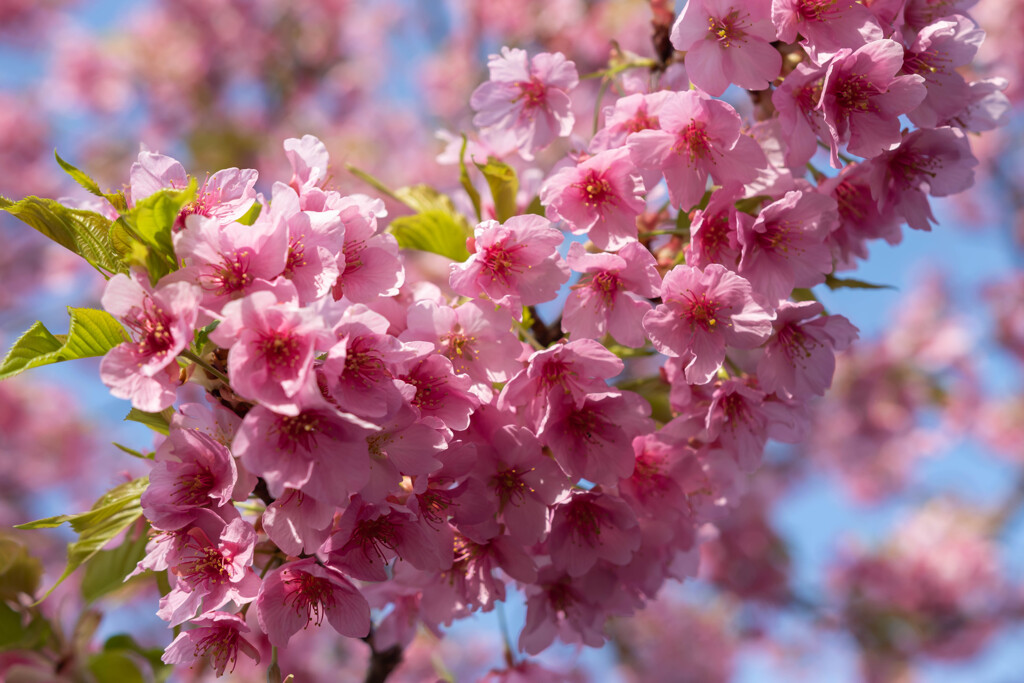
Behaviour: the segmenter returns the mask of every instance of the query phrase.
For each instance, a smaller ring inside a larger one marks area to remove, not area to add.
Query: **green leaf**
[[[6,200],[0,201],[0,208],[11,214],[67,249],[82,257],[106,276],[110,274],[128,271],[114,247],[110,234],[111,221],[99,213],[65,207],[55,200],[29,196],[17,202]]]
[[[145,683],[145,679],[132,655],[125,651],[111,650],[97,653],[88,657],[88,668],[98,683]]]
[[[43,644],[51,632],[51,628],[48,621],[40,615],[31,619],[27,625],[22,625],[23,617],[21,613],[0,601],[0,651],[11,650],[29,650],[38,648]]]
[[[483,174],[490,188],[495,208],[495,213],[498,221],[503,223],[509,218],[517,214],[516,199],[519,187],[519,183],[515,170],[510,166],[491,156],[486,164],[474,163]]]
[[[198,186],[195,178],[191,178],[188,187],[182,190],[172,189],[161,190],[137,202],[131,210],[124,213],[111,229],[111,240],[123,260],[130,265],[142,267],[147,271],[153,284],[165,275],[178,269],[179,263],[174,252],[172,236],[173,227],[182,209],[195,198]]]
[[[482,220],[481,196],[473,184],[469,176],[467,167],[465,163],[465,154],[468,143],[468,138],[463,133],[459,159],[460,175],[460,183],[470,197],[475,213],[478,222]]]
[[[524,213],[529,214],[533,214],[546,217],[546,213],[545,208],[541,202],[539,195],[533,198],[533,199],[527,207]]]
[[[878,290],[883,289],[895,290],[897,288],[891,285],[877,284],[850,278],[836,278],[831,275],[826,275],[825,284],[829,289],[834,290],[845,288],[856,289]]]
[[[618,388],[625,390],[632,391],[641,395],[650,403],[652,411],[650,416],[660,423],[667,423],[672,420],[674,416],[669,402],[669,386],[659,377],[646,377],[626,380],[617,384]]]
[[[143,533],[134,539],[127,539],[117,548],[99,551],[86,566],[81,586],[82,597],[89,603],[125,585],[125,577],[135,569],[138,562],[144,558],[146,545],[148,541],[147,535]]]
[[[195,198],[198,186],[195,178],[191,178],[188,187],[182,190],[167,189],[158,191],[136,203],[135,207],[125,216],[135,233],[143,243],[172,258],[174,257],[172,234],[174,224],[182,208]]]
[[[30,555],[24,545],[12,538],[0,538],[0,600],[17,600],[19,595],[34,596],[39,587],[43,571],[42,563],[39,559]]]
[[[241,217],[235,221],[241,224],[249,226],[253,225],[261,213],[263,206],[258,201],[254,201],[249,210]]]
[[[54,528],[68,521],[79,536],[78,540],[69,544],[67,565],[63,574],[40,600],[44,599],[77,568],[91,559],[110,541],[142,516],[140,498],[148,483],[148,477],[143,477],[116,487],[102,496],[89,511],[72,515],[60,515],[16,526],[20,529]]]
[[[111,442],[115,447],[129,455],[136,458],[150,460],[154,459],[154,453],[144,453],[115,442]]]
[[[468,226],[459,214],[436,210],[429,210],[415,215],[396,218],[391,222],[389,230],[395,237],[400,247],[431,252],[445,256],[457,262],[465,261],[470,255],[466,246],[469,230]]]
[[[159,683],[167,679],[173,671],[173,666],[162,663],[163,649],[158,647],[150,648],[144,648],[140,645],[128,634],[117,634],[107,639],[103,647],[104,652],[131,652],[142,656],[150,665],[153,671],[155,681]]]
[[[430,186],[422,184],[412,186],[402,187],[395,190],[394,197],[418,213],[435,210],[454,214],[458,214],[453,203],[449,197]]]
[[[209,340],[209,335],[216,329],[220,322],[218,319],[197,331],[195,335],[193,348],[201,355],[205,347]]]
[[[123,191],[114,193],[103,193],[97,182],[80,170],[61,158],[55,150],[54,154],[58,163],[65,172],[81,186],[92,194],[107,199],[116,210],[121,213],[127,210],[127,203]]]
[[[768,201],[771,201],[771,197],[762,195],[742,199],[735,202],[735,206],[738,210],[756,217],[759,213],[763,204]]]
[[[111,349],[129,338],[121,324],[109,314],[100,310],[68,307],[71,320],[68,335],[52,335],[41,322],[36,322],[16,341],[0,365],[0,380],[14,376],[28,369],[58,362],[83,358],[101,356]]]
[[[134,408],[133,407],[123,420],[127,421],[131,421],[140,423],[161,434],[168,435],[171,420],[174,414],[174,409],[170,407],[159,413],[149,413]]]

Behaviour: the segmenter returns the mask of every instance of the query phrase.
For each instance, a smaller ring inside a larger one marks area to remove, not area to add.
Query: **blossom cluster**
[[[627,78],[589,141],[573,138],[569,155],[553,168],[540,168],[537,155],[577,130],[572,95],[581,78],[565,55],[505,48],[488,62],[490,77],[470,98],[479,135],[461,145],[539,171],[544,181],[510,214],[495,201],[479,209],[464,260],[451,259],[446,279],[426,281],[388,228],[384,201],[330,189],[328,147],[312,135],[283,143],[293,176],[260,195],[256,170],[225,169],[208,177],[173,221],[173,270],[159,278],[141,268],[110,278],[101,302],[132,334],[102,360],[101,376],[112,392],[148,414],[174,407],[185,380],[204,386],[210,400],[179,405],[157,450],[141,509],[155,533],[138,571],[167,571],[172,583],[157,612],[172,627],[190,624],[167,649],[164,661],[184,664],[208,654],[221,674],[242,654],[258,660],[252,628],[280,649],[306,627],[328,625],[344,637],[369,638],[377,651],[410,644],[418,625],[435,632],[472,612],[493,610],[513,582],[527,597],[527,618],[517,646],[532,656],[558,640],[601,646],[608,617],[633,614],[666,583],[696,573],[699,529],[730,517],[769,440],[799,442],[809,427],[808,402],[829,389],[838,352],[850,346],[858,332],[842,315],[828,315],[810,290],[867,257],[868,240],[899,241],[902,223],[926,231],[934,221],[928,200],[970,187],[975,163],[967,135],[999,124],[1003,101],[996,82],[967,82],[955,69],[971,60],[983,35],[957,5],[910,2],[897,13],[889,3],[690,0],[670,31],[674,54],[643,77]],[[191,182],[182,163],[145,150],[131,168],[127,207]],[[722,96],[730,85],[761,92],[752,125]],[[559,321],[547,326],[535,309],[569,289]],[[825,174],[811,165],[820,146],[837,173]],[[654,368],[653,383],[636,382],[636,375]]]

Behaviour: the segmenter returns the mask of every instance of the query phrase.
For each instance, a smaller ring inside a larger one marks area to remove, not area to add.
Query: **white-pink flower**
[[[531,59],[523,49],[503,47],[500,55],[491,55],[488,62],[490,80],[480,85],[471,95],[471,106],[477,112],[473,120],[474,125],[486,130],[511,136],[524,159],[531,160],[535,152],[544,148],[557,138],[570,136],[575,121],[568,92],[578,84],[578,74],[574,63],[565,59],[561,53],[539,53]]]
[[[645,210],[644,184],[631,161],[628,148],[620,147],[592,156],[573,167],[566,167],[551,176],[541,189],[540,200],[548,209],[547,216],[553,220],[565,220],[573,234],[587,234],[598,248],[616,251],[637,239],[636,217]]]
[[[691,384],[704,384],[714,376],[725,360],[727,345],[743,348],[755,348],[768,338],[772,330],[771,321],[776,317],[754,301],[749,281],[717,264],[711,264],[702,271],[685,265],[676,266],[665,276],[661,291],[662,303],[645,315],[642,325],[657,349],[666,355],[684,359],[686,381]]]
[[[764,90],[779,75],[782,65],[781,55],[770,43],[776,39],[776,32],[770,18],[771,0],[689,0],[672,28],[671,41],[675,49],[686,52],[685,64],[688,75],[693,84],[712,95],[720,96],[732,82],[747,90]]]
[[[108,282],[102,298],[103,309],[122,319],[137,340],[123,343],[110,350],[104,357],[100,366],[101,379],[116,397],[131,400],[133,407],[146,412],[159,412],[174,403],[179,372],[176,357],[192,341],[200,297],[198,288],[186,282],[166,283],[153,288],[143,279],[135,279],[118,273]]]
[[[563,240],[563,235],[541,216],[529,214],[510,217],[503,225],[493,220],[483,222],[475,229],[475,252],[464,263],[451,265],[450,283],[455,293],[474,298],[485,296],[499,304],[510,308],[518,318],[520,314],[519,307],[541,303],[553,299],[558,289],[569,277],[569,269],[556,250]]]

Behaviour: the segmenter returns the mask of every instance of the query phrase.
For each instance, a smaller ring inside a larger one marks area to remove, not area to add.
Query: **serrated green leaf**
[[[465,155],[468,142],[467,136],[463,133],[459,159],[460,175],[460,183],[467,193],[474,208],[476,218],[478,222],[482,220],[481,198],[479,193],[473,184],[469,176],[467,167],[465,163]]]
[[[148,537],[141,533],[136,539],[127,539],[117,548],[99,551],[86,566],[81,586],[82,598],[89,603],[125,585],[125,577],[135,569],[138,562],[144,558]]]
[[[145,679],[131,654],[125,651],[113,650],[104,651],[88,656],[88,668],[94,677],[97,683],[145,683]]]
[[[169,432],[170,421],[174,414],[173,408],[168,408],[159,413],[149,413],[134,408],[133,407],[123,420],[137,422],[144,425],[157,432],[167,436]]]
[[[196,178],[191,178],[188,187],[182,190],[167,189],[158,191],[136,203],[135,207],[126,215],[126,219],[142,242],[152,248],[173,259],[174,255],[172,235],[173,226],[182,208],[195,198],[198,187]]]
[[[78,540],[68,545],[68,559],[65,571],[40,600],[44,599],[77,568],[91,559],[110,541],[142,516],[140,498],[148,483],[148,477],[143,477],[116,487],[102,496],[89,511],[71,515],[60,515],[16,526],[20,529],[53,528],[67,521],[79,535]]]
[[[463,262],[470,256],[465,242],[469,235],[469,228],[460,215],[438,210],[429,210],[415,215],[396,218],[390,223],[389,230],[395,237],[400,247],[430,252],[445,256],[457,262]]]
[[[29,196],[17,202],[0,201],[0,209],[4,210],[72,252],[82,257],[106,276],[113,273],[127,272],[128,268],[121,261],[109,235],[111,223],[109,219],[95,212],[65,207],[55,200]]]
[[[119,213],[124,212],[127,208],[127,203],[125,197],[124,192],[108,193],[104,193],[100,188],[97,182],[83,172],[60,157],[56,150],[54,154],[58,163],[65,172],[81,186],[92,194],[106,199]]]
[[[32,368],[63,361],[105,355],[110,349],[130,339],[121,324],[109,314],[100,310],[68,307],[71,320],[68,335],[54,336],[42,323],[37,322],[18,338],[0,365],[0,381]]]
[[[495,214],[498,221],[503,223],[509,218],[517,214],[517,208],[516,199],[519,188],[519,182],[515,170],[510,166],[491,156],[486,164],[474,163],[483,174],[490,188],[495,209]]]
[[[826,286],[833,290],[845,288],[856,289],[878,290],[883,289],[895,290],[897,288],[891,285],[877,284],[850,278],[836,278],[829,274],[825,279]]]

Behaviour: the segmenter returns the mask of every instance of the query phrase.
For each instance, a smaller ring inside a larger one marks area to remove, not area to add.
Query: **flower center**
[[[532,108],[541,106],[545,103],[547,87],[534,76],[528,81],[520,81],[515,84],[520,89],[520,95],[518,99],[522,99],[527,108]]]
[[[592,208],[601,208],[606,204],[614,202],[615,198],[611,185],[607,180],[603,178],[599,172],[592,170],[579,182],[574,184],[573,187],[578,189],[585,206]]]
[[[712,151],[711,141],[708,135],[706,127],[702,122],[693,121],[680,131],[672,150],[678,154],[687,154],[692,162],[709,158]]]
[[[720,305],[717,301],[709,301],[706,292],[698,296],[690,292],[687,295],[689,305],[683,316],[690,321],[691,326],[698,326],[707,332],[717,329],[719,322],[716,316]]]
[[[855,74],[840,81],[837,85],[835,93],[836,102],[843,113],[876,111],[871,99],[876,95],[880,93],[879,89],[861,75]]]
[[[283,582],[290,592],[285,599],[285,604],[291,601],[298,616],[306,615],[307,625],[311,622],[319,627],[328,610],[334,607],[335,603],[333,585],[326,579],[314,576],[306,572],[285,570],[283,578]]]
[[[734,10],[724,17],[719,18],[713,17],[708,17],[708,38],[717,42],[721,48],[727,48],[731,47],[734,41],[740,41],[746,35],[742,28],[744,24],[740,19],[738,10]]]

